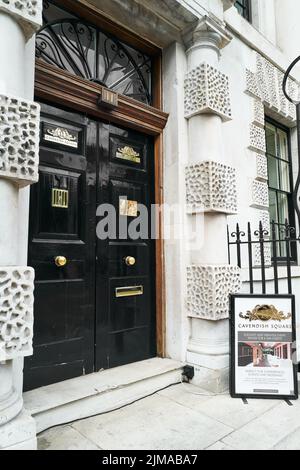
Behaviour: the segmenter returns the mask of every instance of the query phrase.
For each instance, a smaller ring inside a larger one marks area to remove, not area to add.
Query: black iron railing
[[[297,129],[298,153],[298,174],[296,183],[294,188],[293,197],[293,203],[298,219],[299,229],[300,231],[300,102],[299,100],[300,96],[294,97],[299,99],[295,99],[289,94],[288,87],[288,81],[291,73],[294,68],[300,61],[300,55],[292,62],[285,73],[282,86],[283,92],[286,97],[291,103],[295,105],[296,109]]]
[[[274,284],[274,294],[280,294],[279,289],[284,290],[281,294],[293,294],[292,271],[292,265],[296,264],[297,256],[297,244],[300,240],[296,233],[296,229],[290,226],[287,220],[283,226],[279,226],[273,221],[269,230],[264,227],[261,221],[257,230],[253,230],[248,222],[246,231],[241,230],[239,224],[236,225],[235,231],[230,231],[228,226],[228,252],[229,264],[235,263],[241,268],[248,270],[248,281],[251,295],[261,285],[261,289],[262,294],[270,293],[270,284]],[[287,279],[287,286],[279,282],[281,278]],[[286,275],[279,275],[279,269],[286,270]],[[284,256],[279,256],[279,253],[284,253]]]

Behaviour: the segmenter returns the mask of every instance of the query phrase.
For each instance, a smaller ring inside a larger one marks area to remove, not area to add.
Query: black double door
[[[42,105],[40,156],[40,180],[31,190],[29,241],[29,263],[36,271],[35,299],[34,355],[25,360],[24,389],[28,390],[97,371],[146,359],[156,355],[155,322],[155,288],[154,275],[155,245],[146,234],[148,224],[148,235],[151,227],[151,204],[153,200],[153,143],[151,138],[145,135],[47,105]],[[148,223],[145,224],[145,208],[143,228],[139,225],[141,206],[148,208]]]

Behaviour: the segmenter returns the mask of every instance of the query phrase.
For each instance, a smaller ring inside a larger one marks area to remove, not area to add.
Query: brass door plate
[[[71,131],[65,128],[52,126],[53,125],[44,123],[43,126],[43,139],[44,141],[69,147],[77,149],[79,148],[79,131]]]
[[[126,146],[122,148],[119,148],[116,154],[116,157],[119,159],[125,160],[134,163],[139,164],[141,163],[141,159],[140,154],[135,151],[132,147]]]
[[[133,217],[137,217],[138,215],[138,202],[125,199],[120,197],[119,204],[119,210],[120,216]]]
[[[143,286],[131,286],[127,287],[120,287],[115,289],[115,292],[116,298],[128,297],[139,296],[144,294],[144,290]]]

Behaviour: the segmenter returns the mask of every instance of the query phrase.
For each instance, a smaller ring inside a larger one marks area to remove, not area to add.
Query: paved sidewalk
[[[300,401],[294,402],[290,407],[285,401],[269,400],[250,400],[247,406],[240,400],[235,400],[226,395],[211,397],[195,395],[202,391],[192,385],[180,384],[167,389],[124,408],[104,415],[79,421],[69,425],[58,427],[42,433],[39,437],[39,450],[141,450],[203,450],[253,450],[257,449],[300,450]]]

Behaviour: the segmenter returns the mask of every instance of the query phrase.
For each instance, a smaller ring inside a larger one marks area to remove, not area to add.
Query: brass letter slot
[[[131,287],[120,287],[115,289],[115,293],[117,298],[125,297],[129,297],[143,295],[144,291],[143,288],[143,286],[133,286]]]

